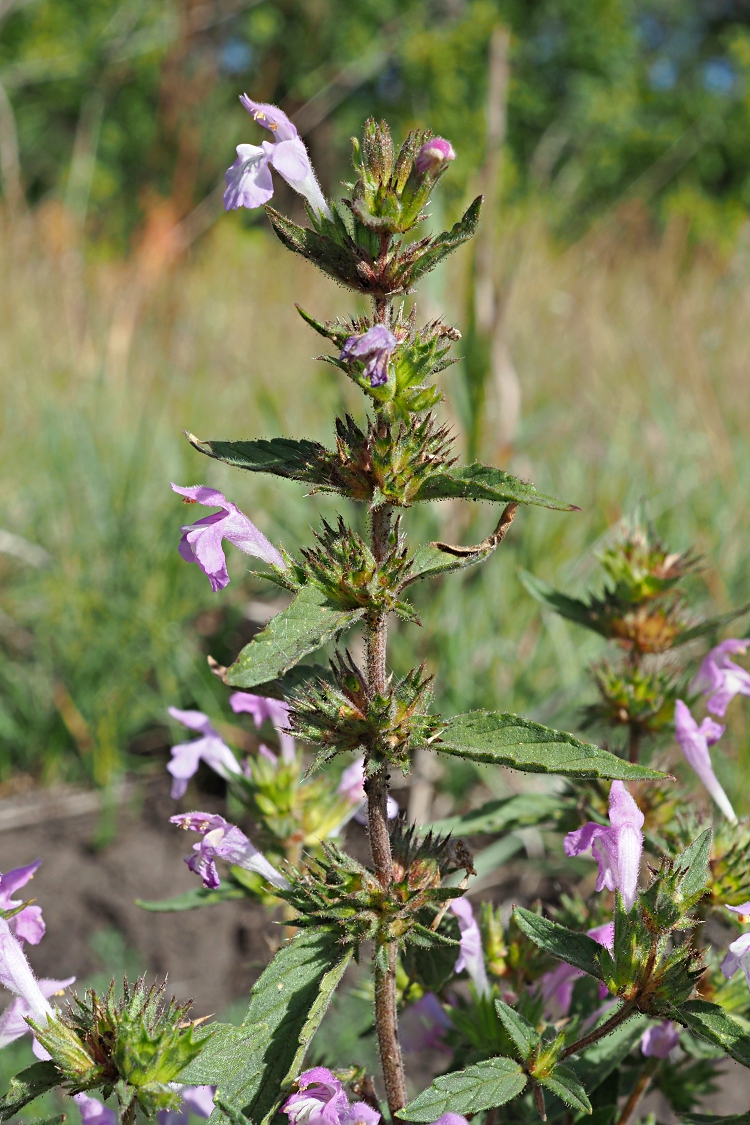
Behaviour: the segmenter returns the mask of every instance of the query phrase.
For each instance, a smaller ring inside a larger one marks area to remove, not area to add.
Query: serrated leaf
[[[677,647],[716,632],[750,612],[750,602],[743,606],[728,613],[711,618],[677,634],[672,643],[672,647]]]
[[[477,463],[466,466],[453,466],[427,478],[414,497],[415,502],[454,498],[478,501],[503,502],[513,502],[541,506],[555,510],[568,511],[580,510],[575,506],[540,492],[532,485],[499,469]]]
[[[302,228],[266,204],[265,210],[274,231],[282,244],[292,251],[301,255],[318,266],[323,272],[357,289],[363,289],[362,279],[356,271],[357,259],[355,253],[347,249],[334,240],[309,228]]]
[[[208,456],[247,471],[268,473],[283,478],[324,486],[328,483],[328,476],[320,459],[328,455],[326,449],[317,442],[282,438],[232,441],[214,440],[202,440],[188,432],[188,440],[195,449]]]
[[[501,1106],[519,1095],[526,1088],[527,1078],[520,1066],[511,1059],[500,1057],[480,1062],[461,1071],[453,1072],[434,1079],[431,1085],[395,1115],[405,1120],[420,1123],[431,1123],[447,1112],[465,1115]]]
[[[599,960],[599,956],[602,946],[586,934],[573,931],[558,923],[554,922],[521,907],[515,907],[514,916],[519,927],[535,944],[556,958],[580,969],[599,980],[604,979]]]
[[[433,750],[474,761],[505,766],[527,772],[547,773],[586,778],[601,778],[627,780],[657,779],[667,776],[639,765],[632,764],[591,744],[583,742],[573,736],[511,714],[478,710],[448,719],[447,724],[429,744]]]
[[[444,232],[433,238],[412,264],[405,264],[404,272],[410,286],[437,266],[442,260],[474,235],[478,225],[483,197],[478,195],[472,202],[460,220],[448,231]]]
[[[691,1000],[670,1012],[672,1019],[682,1024],[696,1036],[721,1048],[736,1061],[750,1068],[750,1037],[747,1024],[741,1022],[718,1005],[702,1000]]]
[[[607,635],[600,623],[596,621],[589,605],[582,600],[570,597],[559,591],[555,590],[552,586],[525,570],[520,569],[519,576],[525,588],[539,603],[552,610],[561,616],[593,631],[600,635]]]
[[[517,1049],[522,1060],[526,1061],[540,1042],[540,1035],[528,1021],[511,1007],[500,999],[495,999],[495,1009],[500,1020]]]
[[[144,910],[151,912],[180,912],[229,901],[248,898],[247,892],[241,887],[224,878],[219,887],[213,889],[202,886],[193,888],[181,894],[168,899],[152,901],[136,899],[134,904]]]
[[[706,829],[680,855],[675,862],[675,869],[684,870],[686,874],[680,885],[680,892],[685,900],[697,900],[705,889],[709,872],[709,863],[712,840],[712,833],[710,829]]]
[[[546,1077],[537,1079],[539,1083],[571,1108],[590,1114],[592,1113],[592,1107],[587,1092],[572,1069],[563,1065],[555,1066],[552,1073]]]
[[[0,1121],[9,1120],[25,1106],[47,1091],[60,1084],[61,1078],[59,1071],[51,1060],[36,1062],[19,1073],[11,1079],[7,1093],[0,1101]]]
[[[235,1110],[239,1110],[256,1125],[263,1125],[271,1119],[284,1092],[300,1072],[307,1047],[319,1025],[352,955],[351,947],[345,949],[338,942],[339,931],[326,925],[300,931],[290,944],[282,947],[253,987],[248,1011],[240,1028],[221,1026],[199,1057],[180,1074],[180,1082],[217,1085],[220,1097]],[[213,1125],[227,1118],[218,1108],[212,1115]]]
[[[244,647],[235,663],[227,669],[225,681],[229,686],[240,688],[256,687],[283,676],[305,656],[314,651],[357,622],[365,613],[365,608],[342,609],[331,604],[322,591],[313,586],[305,586],[296,596],[289,606],[274,617],[262,632],[258,634]]]
[[[439,835],[451,834],[455,839],[482,833],[489,833],[507,830],[513,827],[534,825],[555,818],[571,806],[570,800],[549,794],[537,793],[523,793],[508,798],[492,800],[467,813],[442,819],[420,827],[419,832],[424,835],[429,831]]]

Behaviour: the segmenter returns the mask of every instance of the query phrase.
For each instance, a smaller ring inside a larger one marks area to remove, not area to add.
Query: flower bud
[[[440,137],[435,137],[424,143],[418,152],[415,162],[416,171],[421,175],[432,174],[442,171],[447,164],[455,159],[456,154],[450,142]]]

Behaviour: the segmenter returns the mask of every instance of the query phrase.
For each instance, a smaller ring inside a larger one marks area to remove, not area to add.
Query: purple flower
[[[6,919],[0,917],[0,984],[20,998],[25,1005],[26,1013],[39,1023],[44,1024],[54,1013],[32,971],[19,942],[14,936]]]
[[[169,714],[189,729],[201,734],[202,738],[186,743],[177,745],[171,748],[172,760],[167,764],[167,769],[174,779],[171,791],[172,798],[176,800],[181,798],[186,791],[188,780],[196,773],[201,759],[227,781],[232,774],[240,774],[241,768],[235,756],[212,725],[208,717],[199,711],[185,711],[172,707],[168,707]]]
[[[289,1125],[378,1125],[382,1115],[365,1103],[361,1102],[350,1105],[340,1082],[331,1071],[323,1067],[315,1067],[301,1074],[295,1083],[299,1092],[290,1096],[281,1108],[289,1119]]]
[[[610,828],[591,822],[566,835],[564,843],[565,854],[570,857],[576,856],[590,849],[598,862],[599,868],[596,890],[607,889],[620,892],[626,911],[632,909],[635,901],[643,842],[642,828],[645,818],[621,781],[613,781],[610,792],[609,803]]]
[[[235,692],[230,697],[229,702],[232,709],[235,713],[249,713],[253,717],[256,727],[260,728],[266,720],[270,720],[277,732],[283,761],[289,764],[295,760],[295,743],[292,736],[284,732],[283,728],[288,726],[289,718],[289,709],[286,703],[274,699],[245,692]]]
[[[189,1125],[190,1114],[203,1118],[209,1118],[215,1108],[213,1100],[216,1087],[207,1085],[197,1086],[181,1086],[176,1083],[170,1083],[170,1087],[179,1093],[183,1103],[178,1110],[162,1110],[157,1113],[157,1125]]]
[[[26,1034],[32,1032],[26,1020],[27,1016],[36,1017],[26,1001],[22,996],[17,996],[4,1010],[0,1015],[0,1049]],[[62,992],[66,988],[76,980],[75,976],[64,980],[41,979],[37,982],[43,998],[47,999]]]
[[[361,806],[354,816],[359,823],[366,823],[366,794],[364,786],[364,758],[360,757],[343,770],[337,789],[337,792],[348,799],[354,805]],[[387,800],[387,815],[389,819],[395,818],[399,812],[399,807],[394,798],[388,795]]]
[[[737,818],[729,799],[714,772],[708,748],[719,740],[726,728],[707,717],[698,725],[686,704],[681,699],[675,702],[675,735],[684,756],[724,815],[733,824],[737,823]]]
[[[400,1020],[400,1038],[405,1054],[424,1050],[437,1051],[446,1048],[443,1040],[445,1032],[453,1026],[451,1021],[435,993],[428,992],[415,1003],[408,1006]]]
[[[644,1056],[653,1057],[663,1059],[667,1058],[679,1040],[679,1031],[676,1025],[670,1020],[664,1020],[659,1024],[649,1027],[644,1034],[641,1041],[641,1049]]]
[[[727,954],[721,966],[721,971],[729,980],[740,967],[743,971],[750,988],[750,931],[743,934],[729,945]],[[741,922],[745,923],[750,921],[750,900],[734,907],[726,907],[732,912],[738,915]]]
[[[418,174],[433,173],[440,171],[451,161],[455,160],[456,154],[450,142],[440,137],[436,137],[425,142],[420,149],[415,160],[415,167]]]
[[[286,569],[286,564],[280,553],[235,505],[230,502],[217,490],[202,485],[181,487],[171,483],[172,490],[190,500],[209,507],[219,507],[223,510],[200,519],[193,525],[183,526],[179,552],[186,561],[197,563],[209,579],[214,593],[228,585],[229,581],[222,541],[226,539],[246,554],[256,557],[282,570]]]
[[[721,717],[725,714],[727,706],[734,696],[738,694],[750,696],[750,673],[729,659],[729,654],[744,654],[750,645],[750,639],[728,639],[712,649],[704,659],[691,686],[695,690],[702,690],[708,697],[706,704],[708,710]]]
[[[353,360],[365,361],[364,374],[369,379],[372,387],[384,385],[388,380],[388,364],[390,356],[397,344],[396,338],[388,328],[381,324],[376,324],[363,334],[349,337],[341,348],[340,359],[346,362]]]
[[[283,890],[289,886],[288,882],[250,841],[239,828],[229,823],[221,815],[199,812],[192,812],[171,817],[170,822],[185,830],[191,830],[203,834],[203,839],[193,846],[195,855],[184,857],[189,869],[201,877],[205,887],[216,889],[220,884],[215,862],[217,858],[261,875],[274,886]]]
[[[332,217],[311,165],[307,150],[294,125],[280,109],[272,105],[254,102],[244,93],[239,100],[256,122],[271,132],[274,142],[264,141],[261,146],[246,144],[236,146],[237,160],[226,172],[226,189],[223,197],[225,210],[243,207],[253,209],[261,206],[273,197],[272,167],[300,194],[306,199],[313,211],[328,218]]]
[[[462,1115],[448,1112],[442,1115],[433,1125],[469,1125],[467,1118]]]
[[[450,908],[457,918],[460,931],[460,953],[454,967],[455,972],[467,971],[478,996],[489,995],[490,987],[486,971],[480,931],[473,914],[472,908],[468,898],[462,897],[451,901]]]
[[[35,905],[29,905],[9,920],[11,930],[19,941],[26,941],[30,944],[38,944],[44,936],[46,929],[42,916],[41,908]],[[0,910],[11,910],[21,905],[23,899],[12,899],[13,894],[32,879],[41,864],[41,859],[28,865],[14,869],[0,876]]]
[[[92,1097],[85,1093],[80,1093],[74,1096],[82,1121],[83,1125],[116,1125],[118,1115],[97,1099]]]
[[[565,962],[561,962],[555,969],[546,973],[540,978],[538,987],[544,1002],[544,1012],[557,1019],[567,1015],[570,1007],[575,981],[586,975],[583,971]],[[588,930],[587,934],[600,944],[612,951],[614,944],[614,923],[611,922]],[[606,986],[600,985],[600,1000],[609,995]]]

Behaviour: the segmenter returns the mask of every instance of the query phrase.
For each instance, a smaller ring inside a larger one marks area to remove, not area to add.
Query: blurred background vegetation
[[[435,585],[419,604],[425,629],[397,629],[392,659],[403,670],[417,652],[438,673],[438,708],[501,707],[575,730],[592,689],[585,670],[604,642],[540,611],[519,582],[519,567],[579,594],[595,575],[595,552],[640,505],[676,551],[695,543],[707,564],[694,583],[695,609],[722,612],[750,597],[747,329],[750,295],[750,3],[732,0],[241,0],[0,0],[0,375],[3,399],[0,521],[0,796],[40,783],[89,780],[101,786],[164,761],[170,742],[166,706],[196,706],[229,724],[224,688],[207,671],[206,653],[227,662],[274,609],[274,596],[246,575],[243,556],[230,555],[230,588],[218,595],[175,551],[183,512],[167,484],[214,483],[287,548],[310,540],[316,511],[334,511],[333,501],[305,500],[297,485],[250,477],[199,457],[180,436],[184,427],[204,437],[312,436],[330,442],[334,411],[363,406],[314,356],[320,347],[292,309],[295,299],[318,317],[346,314],[356,305],[275,244],[261,212],[221,215],[221,187],[236,144],[260,139],[236,97],[244,90],[293,114],[328,191],[347,177],[348,140],[369,113],[387,118],[396,132],[424,125],[452,139],[459,157],[443,180],[434,221],[450,221],[480,189],[488,198],[483,233],[419,294],[421,314],[452,317],[464,333],[459,363],[444,374],[445,408],[466,453],[483,457],[582,507],[581,515],[524,510],[499,554],[485,568]],[[473,542],[490,531],[492,510],[445,504],[407,517],[415,536]],[[719,771],[740,807],[748,809],[750,741],[736,714]],[[450,773],[441,784],[460,793],[466,780]],[[299,207],[277,180],[281,209]]]

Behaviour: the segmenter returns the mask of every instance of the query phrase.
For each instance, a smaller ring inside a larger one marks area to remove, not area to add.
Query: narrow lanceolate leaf
[[[209,1042],[199,1057],[180,1074],[181,1083],[217,1085],[220,1098],[235,1110],[240,1111],[256,1125],[262,1125],[271,1120],[281,1099],[301,1070],[306,1051],[351,958],[351,948],[345,950],[338,942],[338,931],[326,926],[302,930],[290,944],[280,950],[253,987],[249,1009],[241,1027],[228,1031],[225,1024]],[[226,1114],[217,1108],[211,1119],[214,1125],[226,1120]]]
[[[552,1073],[547,1077],[538,1079],[539,1083],[570,1107],[591,1115],[592,1107],[587,1092],[572,1069],[563,1065],[555,1066]]]
[[[496,999],[495,1006],[497,1014],[506,1031],[515,1045],[521,1060],[527,1060],[540,1041],[540,1035],[532,1025],[521,1015],[503,1001]]]
[[[225,680],[229,686],[240,688],[256,687],[283,676],[305,656],[321,647],[341,632],[350,627],[364,615],[364,608],[342,609],[330,603],[323,592],[316,587],[308,586],[300,591],[289,606],[274,617],[262,632],[244,647],[235,663],[227,669]]]
[[[539,603],[565,618],[589,629],[601,635],[607,635],[601,621],[586,602],[569,596],[555,589],[541,579],[524,570],[520,570],[520,579],[527,590]]]
[[[529,826],[559,818],[572,804],[571,800],[549,794],[537,793],[524,793],[507,798],[488,801],[475,810],[463,814],[442,819],[420,827],[419,832],[424,834],[430,831],[439,835],[451,834],[455,839],[482,833],[491,833],[509,830],[516,827]]]
[[[454,466],[428,477],[414,498],[416,502],[454,498],[478,501],[511,502],[542,506],[547,508],[564,511],[579,510],[576,506],[539,492],[533,485],[499,469],[477,463],[466,466]]]
[[[705,636],[710,636],[734,621],[750,613],[750,602],[743,606],[728,613],[711,618],[677,634],[672,643],[672,647],[680,646]]]
[[[671,1015],[672,1019],[682,1024],[696,1036],[721,1048],[734,1059],[746,1067],[750,1067],[750,1025],[731,1015],[718,1005],[703,1000],[691,1000],[674,1009]]]
[[[471,204],[460,220],[449,231],[443,232],[431,240],[424,249],[413,262],[406,262],[403,269],[403,278],[399,277],[406,285],[413,286],[416,281],[437,266],[442,260],[474,235],[477,228],[483,197],[479,195]]]
[[[195,449],[210,457],[249,471],[267,473],[283,478],[306,482],[315,485],[324,486],[329,482],[323,463],[328,454],[324,447],[317,442],[282,438],[232,441],[214,440],[202,440],[187,432],[188,439]]]
[[[203,886],[192,888],[186,892],[168,899],[151,901],[137,899],[134,904],[142,909],[152,912],[180,912],[234,900],[248,898],[248,892],[224,877],[219,887],[214,889]]]
[[[25,1106],[44,1093],[59,1084],[61,1080],[59,1071],[52,1061],[39,1061],[28,1067],[11,1079],[7,1093],[0,1101],[0,1121],[9,1120]]]
[[[522,1093],[527,1083],[527,1078],[519,1064],[508,1058],[500,1057],[481,1062],[466,1069],[436,1078],[429,1087],[397,1114],[400,1119],[420,1123],[432,1123],[446,1112],[466,1115],[501,1106]]]
[[[703,894],[709,876],[709,863],[712,840],[712,833],[710,829],[706,829],[697,838],[675,861],[675,868],[686,872],[678,890],[683,901],[688,904],[687,908]]]
[[[603,976],[598,957],[603,947],[585,933],[579,933],[521,907],[517,907],[514,912],[515,919],[520,929],[538,946],[556,958],[580,969],[591,976],[601,980]]]
[[[447,724],[430,742],[431,748],[439,752],[474,761],[505,766],[527,772],[547,773],[586,778],[637,780],[662,778],[666,775],[639,765],[632,764],[592,744],[583,742],[573,736],[511,714],[478,710],[448,719]]]

